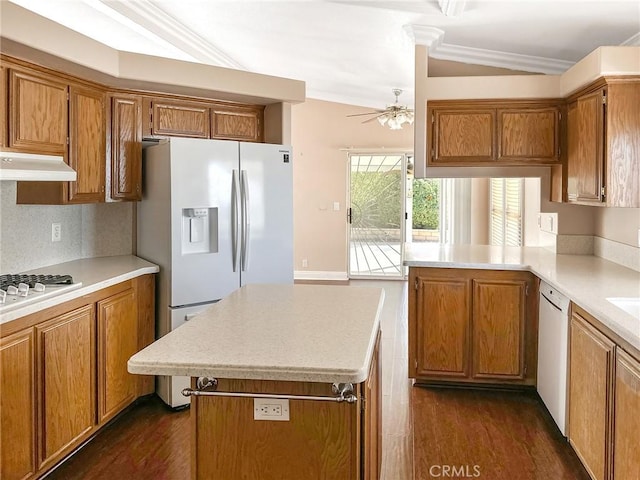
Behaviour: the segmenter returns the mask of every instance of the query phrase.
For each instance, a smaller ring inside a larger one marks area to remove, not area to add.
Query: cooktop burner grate
[[[33,275],[25,274],[6,274],[4,275],[0,275],[0,289],[5,290],[10,286],[18,287],[18,283],[23,283],[28,284],[30,288],[34,287],[36,283],[40,283],[44,285],[69,285],[74,283],[71,275],[43,275],[31,274]]]

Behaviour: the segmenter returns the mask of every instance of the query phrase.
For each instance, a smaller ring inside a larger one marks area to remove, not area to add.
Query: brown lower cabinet
[[[1,338],[0,343],[0,450],[0,477],[6,480],[12,480],[30,478],[37,469],[36,464],[36,418],[34,336],[33,328]]]
[[[0,343],[1,388],[0,393],[0,447],[1,451],[0,478],[8,480],[39,478],[139,396],[153,392],[153,384],[147,377],[128,374],[126,367],[127,358],[154,340],[154,276],[146,275],[116,285],[89,295],[2,325]]]
[[[628,353],[598,329],[599,322],[585,311],[572,304],[570,332],[569,411],[569,427],[568,436],[570,443],[590,475],[595,480],[632,480],[640,478],[640,391],[640,361]]]
[[[432,382],[499,383],[534,385],[537,344],[537,283],[530,272],[463,269],[427,268],[412,268],[410,269],[409,316],[409,376],[419,381]]]
[[[360,399],[354,404],[307,400],[289,400],[290,421],[254,421],[254,398],[192,396],[191,410],[192,432],[192,478],[202,480],[225,480],[245,478],[268,480],[295,478],[310,480],[379,480],[381,461],[380,411],[381,407],[379,352],[379,335],[367,381],[354,385],[354,392]],[[222,379],[218,379],[217,391],[323,396],[333,396],[331,385],[326,383]]]
[[[95,423],[95,410],[94,406],[95,392],[95,312],[92,304],[80,308],[35,326],[37,351],[37,378],[36,383],[39,388],[38,429],[41,433],[39,445],[39,468],[43,469],[55,462],[56,458],[77,441],[85,437],[92,429]]]
[[[614,433],[613,467],[615,480],[640,479],[640,362],[619,348],[616,353],[615,397],[614,410]]]

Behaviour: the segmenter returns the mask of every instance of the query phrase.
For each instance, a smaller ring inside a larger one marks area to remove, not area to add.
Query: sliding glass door
[[[349,222],[349,278],[377,278],[404,277],[404,271],[402,264],[406,217],[406,154],[350,154],[350,199]]]

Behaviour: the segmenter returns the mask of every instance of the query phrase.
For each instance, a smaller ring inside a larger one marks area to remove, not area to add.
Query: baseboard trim
[[[348,276],[346,272],[332,271],[294,271],[294,277],[295,281],[347,281],[349,280]]]

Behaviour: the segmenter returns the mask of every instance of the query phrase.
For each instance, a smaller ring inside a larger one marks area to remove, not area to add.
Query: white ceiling
[[[543,73],[560,72],[599,46],[640,43],[640,0],[530,0],[492,1],[476,0],[353,1],[193,0],[10,0],[15,3],[112,47],[121,50],[205,63],[306,81],[307,97],[378,108],[393,102],[392,87],[405,90],[399,101],[410,105],[413,101],[414,40],[421,44],[426,28],[429,35],[438,32],[438,46],[430,49],[436,58]],[[442,11],[460,13],[447,16]]]

